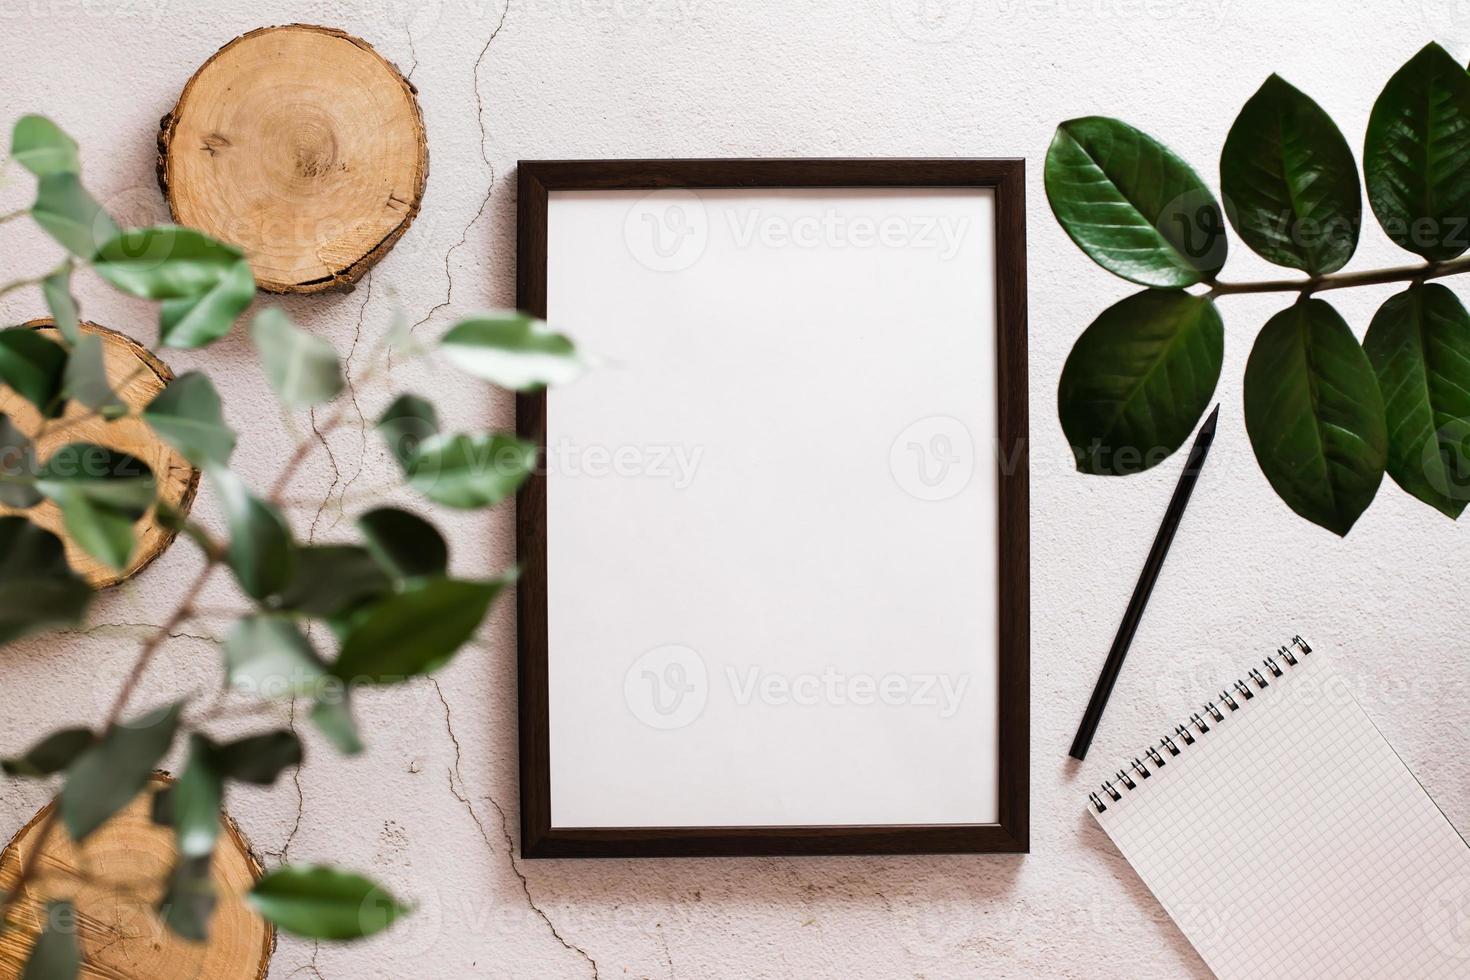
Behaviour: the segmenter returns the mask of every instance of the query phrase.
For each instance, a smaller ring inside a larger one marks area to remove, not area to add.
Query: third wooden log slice
[[[225,45],[191,77],[172,112],[164,117],[159,138],[159,177],[175,220],[244,249],[260,288],[274,292],[307,293],[350,285],[395,244],[417,215],[427,176],[428,156],[424,128],[414,89],[396,68],[364,41],[335,29],[305,25],[257,29]]]

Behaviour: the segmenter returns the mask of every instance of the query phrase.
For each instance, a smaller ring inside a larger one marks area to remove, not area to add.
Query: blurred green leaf
[[[78,306],[70,291],[70,280],[73,269],[72,263],[69,259],[56,270],[44,278],[42,282],[43,295],[57,330],[68,343],[74,345],[81,339],[81,335]]]
[[[110,420],[120,418],[128,414],[129,408],[111,388],[106,371],[102,338],[96,334],[87,334],[78,340],[68,356],[63,377],[63,396],[94,411],[104,419]]]
[[[81,752],[91,745],[94,737],[92,732],[85,728],[69,728],[57,731],[45,737],[20,756],[0,760],[0,766],[7,775],[14,777],[40,778],[52,775],[67,768]]]
[[[1427,44],[1389,80],[1371,109],[1363,159],[1368,198],[1374,212],[1389,238],[1401,247],[1434,262],[1455,258],[1470,248],[1470,110],[1470,74],[1437,43]]]
[[[534,469],[538,455],[537,446],[509,435],[496,433],[440,435],[432,437],[421,444],[408,469],[408,485],[436,502],[453,508],[468,509],[495,505],[511,495]]]
[[[87,583],[73,572],[66,560],[62,543],[57,536],[20,516],[0,516],[0,643],[6,643],[43,630],[73,626],[80,623],[93,594]]]
[[[363,876],[324,867],[304,866],[284,866],[266,874],[249,893],[250,902],[261,915],[289,934],[308,939],[347,940],[367,937],[382,931],[411,910],[397,902],[391,895]]]
[[[154,793],[150,809],[150,815],[152,822],[160,826],[172,827],[174,823],[174,798],[175,784],[159,787]]]
[[[214,753],[215,770],[227,779],[262,786],[272,785],[284,770],[301,764],[303,756],[301,744],[297,736],[289,730],[279,730],[247,737],[216,747]]]
[[[239,620],[225,641],[224,650],[228,680],[236,687],[246,689],[262,698],[280,698],[316,692],[327,669],[295,621],[285,615],[269,614],[244,617]]]
[[[73,840],[80,843],[120,809],[132,801],[145,787],[151,774],[173,743],[183,705],[182,701],[157,710],[138,720],[121,723],[104,734],[101,740],[83,752],[69,769],[60,800],[60,815]]]
[[[44,927],[29,955],[19,980],[74,980],[79,976],[82,960],[77,938],[78,918],[72,903],[68,901],[49,901],[46,906],[46,919]]]
[[[358,734],[351,712],[350,703],[345,695],[339,699],[321,698],[314,704],[311,713],[311,719],[321,733],[344,755],[356,755],[362,752],[364,747]]]
[[[10,149],[10,156],[38,178],[56,174],[80,174],[80,164],[77,144],[53,122],[46,117],[32,114],[20,117],[13,128]]]
[[[56,417],[64,408],[62,394],[67,355],[66,349],[31,328],[11,327],[0,331],[0,379],[38,409],[45,417]]]
[[[208,377],[198,372],[189,372],[174,379],[148,404],[142,416],[152,429],[190,462],[201,467],[211,463],[223,465],[227,463],[235,445],[236,435],[224,421],[220,398]]]
[[[532,390],[569,381],[578,376],[583,368],[571,341],[563,335],[553,332],[543,321],[519,312],[496,312],[483,314],[460,321],[440,340],[440,349],[448,360],[468,374],[512,390]]]
[[[147,511],[155,496],[154,478],[146,464],[134,457],[92,444],[74,443],[62,447],[43,464],[36,485],[41,493],[60,507],[66,531],[77,546],[109,567],[120,570],[126,567],[135,545],[133,524]]]
[[[417,515],[395,508],[379,508],[362,515],[357,522],[368,549],[386,571],[397,579],[411,579],[443,575],[448,572],[448,547],[443,537],[433,525]]]
[[[215,284],[195,296],[165,299],[160,309],[161,341],[165,346],[177,348],[198,348],[209,344],[227,335],[238,317],[248,308],[255,295],[255,281],[248,262],[241,259],[223,273]]]
[[[289,526],[276,508],[256,497],[234,473],[216,463],[205,467],[220,496],[226,515],[230,533],[226,559],[242,588],[253,598],[262,599],[279,591],[289,582],[294,572],[295,548]]]
[[[82,185],[76,174],[61,172],[41,177],[38,183],[37,196],[31,211],[32,219],[55,240],[77,258],[89,260],[95,256],[100,244],[108,241],[118,234],[117,225]]]
[[[33,485],[39,468],[36,460],[32,443],[6,415],[0,413],[0,504],[20,509],[30,508],[43,499]]]
[[[346,638],[333,671],[337,677],[350,682],[386,684],[433,672],[445,665],[476,632],[495,597],[514,579],[512,575],[488,581],[466,581],[443,578],[427,580],[407,591],[392,596],[375,605]]]
[[[217,900],[211,875],[212,861],[211,855],[197,858],[181,857],[177,863],[168,888],[157,909],[158,915],[171,932],[190,942],[201,943],[207,939],[208,926],[213,916]]]
[[[1369,359],[1340,315],[1323,300],[1304,298],[1272,318],[1262,329],[1251,352],[1244,377],[1245,424],[1259,465],[1278,495],[1300,516],[1341,536],[1345,535],[1371,502],[1384,475],[1387,439],[1383,401]]]
[[[1316,275],[1334,272],[1343,267],[1356,249],[1362,217],[1362,199],[1355,158],[1337,125],[1317,103],[1274,73],[1246,103],[1229,131],[1220,159],[1221,186],[1230,220],[1247,245],[1268,261]]]
[[[327,342],[296,327],[280,308],[272,307],[259,312],[253,320],[251,332],[268,379],[283,404],[288,407],[305,407],[329,400],[339,393],[344,383],[339,360],[333,347]]]
[[[1162,143],[1117,119],[1085,116],[1059,125],[1046,157],[1044,175],[1046,194],[1057,220],[1076,244],[1100,266],[1126,279],[1146,286],[1177,288],[1212,279],[1224,265],[1227,252],[1224,222],[1218,203],[1192,168]]]
[[[408,470],[422,443],[439,432],[439,423],[434,406],[423,398],[408,393],[396,398],[381,415],[376,426],[388,446],[390,452],[404,470]]]
[[[387,574],[367,549],[353,545],[315,545],[298,548],[294,577],[279,596],[279,607],[309,616],[325,618],[339,615],[392,591],[393,585]]]
[[[161,300],[195,298],[213,291],[244,258],[239,250],[192,229],[169,225],[124,230],[107,239],[93,258],[93,268],[99,275],[121,291],[144,299]]]
[[[214,764],[214,745],[205,737],[196,733],[190,736],[188,761],[170,796],[173,821],[179,851],[185,858],[206,858],[212,854],[219,834],[219,813],[223,799],[223,779]]]

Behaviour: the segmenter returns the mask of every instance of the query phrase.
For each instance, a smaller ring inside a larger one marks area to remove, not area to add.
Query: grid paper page
[[[1119,789],[1123,797],[1094,816],[1215,973],[1222,978],[1470,978],[1470,849],[1365,714],[1325,653],[1314,649],[1293,668],[1277,657],[1285,674],[1278,679],[1260,669],[1270,686],[1263,690],[1246,679],[1255,696],[1248,702],[1232,689],[1239,711],[1220,703],[1221,723],[1200,712],[1211,729],[1188,747],[1175,735],[1179,756],[1164,754],[1165,764],[1145,780],[1132,771],[1137,789]]]

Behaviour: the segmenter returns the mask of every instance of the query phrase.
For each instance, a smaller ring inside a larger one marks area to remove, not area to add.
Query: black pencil
[[[1084,760],[1120,671],[1137,628],[1215,435],[1219,408],[1217,404],[1198,433],[1143,568],[1070,750],[1070,755],[1079,760]]]

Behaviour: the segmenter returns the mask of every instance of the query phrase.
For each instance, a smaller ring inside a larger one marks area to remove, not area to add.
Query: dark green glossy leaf
[[[447,359],[466,373],[511,390],[531,390],[566,382],[578,376],[584,369],[569,338],[551,330],[543,321],[519,312],[484,313],[461,321],[440,339],[440,349]]]
[[[340,392],[344,383],[340,363],[334,348],[327,342],[296,327],[279,308],[272,307],[261,311],[253,320],[251,332],[268,379],[283,405],[290,407],[304,407],[330,400]]]
[[[30,953],[24,969],[20,975],[20,980],[76,980],[80,972],[82,960],[77,938],[79,921],[72,903],[68,901],[49,901],[46,907],[46,923]]]
[[[143,416],[153,430],[192,463],[198,466],[227,463],[235,445],[236,435],[224,421],[220,398],[208,377],[198,372],[189,372],[174,379],[144,410]]]
[[[92,259],[102,244],[114,238],[118,233],[117,225],[82,185],[75,174],[62,172],[48,175],[39,179],[36,200],[31,210],[32,219],[55,240],[76,257],[85,260]]]
[[[245,689],[262,698],[279,698],[316,692],[327,669],[295,621],[287,616],[271,614],[246,617],[240,620],[226,639],[224,649],[228,680],[236,687]]]
[[[69,344],[76,344],[81,338],[80,324],[78,307],[70,291],[70,280],[73,269],[72,262],[68,260],[54,272],[42,279],[42,291],[54,324],[61,335]]]
[[[144,789],[152,772],[172,745],[183,703],[178,702],[131,722],[124,722],[104,734],[101,740],[85,751],[69,769],[60,800],[60,815],[73,841],[81,842]]]
[[[291,581],[278,597],[280,608],[315,617],[327,618],[340,615],[392,591],[393,583],[378,562],[367,549],[352,545],[315,545],[297,549],[295,573]]]
[[[1319,299],[1304,299],[1273,317],[1261,330],[1249,358],[1244,379],[1244,404],[1246,425],[1258,463],[1278,495],[1301,517],[1343,536],[1372,501],[1382,478],[1387,453],[1384,407],[1370,362],[1345,322],[1329,304]]]
[[[435,502],[454,508],[469,509],[495,505],[513,494],[534,468],[538,455],[535,445],[506,434],[438,435],[424,441],[411,461],[408,470],[408,485]]]
[[[52,775],[67,768],[81,752],[91,745],[94,737],[92,732],[85,728],[69,728],[57,731],[47,736],[20,756],[0,760],[0,766],[7,775],[14,777],[40,778]]]
[[[346,638],[333,671],[338,677],[351,682],[386,684],[433,672],[444,666],[478,629],[495,597],[514,579],[509,577],[482,582],[434,579],[379,602]]]
[[[63,410],[62,392],[67,356],[65,348],[35,330],[23,326],[0,330],[0,379],[38,409],[44,416],[55,417]]]
[[[1148,290],[1128,297],[1103,312],[1076,342],[1063,370],[1058,393],[1058,413],[1080,472],[1102,475],[1125,475],[1149,469],[1176,451],[1193,430],[1214,393],[1223,359],[1223,325],[1212,300],[1180,291]]]
[[[292,731],[280,730],[247,737],[218,747],[214,754],[215,769],[225,778],[254,785],[267,786],[272,785],[285,769],[299,766],[303,757],[302,748],[298,738]]]
[[[230,532],[226,559],[242,588],[252,597],[262,599],[283,589],[294,573],[295,549],[289,526],[276,508],[255,496],[235,474],[220,465],[210,465],[205,467],[221,498]]]
[[[1388,438],[1387,473],[1407,492],[1453,519],[1458,517],[1470,499],[1470,458],[1466,458],[1470,437],[1470,315],[1452,291],[1436,282],[1415,285],[1384,302],[1371,323],[1363,345],[1384,396]]]
[[[109,420],[120,418],[128,413],[128,407],[111,388],[107,375],[101,336],[87,333],[75,343],[68,357],[63,377],[63,396],[98,413],[103,418]]]
[[[213,853],[219,832],[219,816],[224,790],[223,778],[214,765],[214,746],[207,738],[196,733],[190,736],[190,749],[187,763],[171,794],[171,807],[178,848],[184,858],[207,858]]]
[[[404,394],[395,399],[382,414],[377,423],[377,428],[387,444],[390,452],[404,470],[408,470],[422,443],[439,432],[439,421],[433,405],[423,398],[409,394]]]
[[[249,893],[250,902],[261,915],[287,933],[307,939],[342,940],[362,938],[380,932],[410,911],[377,885],[362,876],[325,867],[286,866],[266,874]]]
[[[1117,119],[1087,116],[1061,123],[1047,154],[1044,173],[1046,193],[1055,216],[1074,242],[1100,265],[1119,276],[1146,286],[1179,288],[1210,279],[1225,265],[1227,246],[1219,205],[1194,170],[1166,146]]]
[[[338,698],[322,698],[314,704],[311,713],[311,719],[321,733],[330,741],[337,750],[345,755],[356,755],[362,752],[364,747],[358,734],[351,712],[350,703],[345,696]]]
[[[135,545],[134,524],[147,510],[156,496],[154,478],[146,464],[134,457],[92,444],[71,443],[56,451],[42,466],[36,486],[41,493],[60,507],[67,534],[83,550],[109,567],[120,570],[127,566]]]
[[[33,484],[39,469],[35,456],[33,444],[6,415],[0,414],[0,504],[14,508],[25,509],[33,506],[43,499]]]
[[[178,861],[166,892],[157,909],[160,918],[171,932],[190,942],[200,943],[207,939],[208,927],[216,906],[217,900],[211,875],[212,861],[210,856],[195,858],[183,857]]]
[[[66,560],[62,543],[57,536],[21,517],[0,515],[0,643],[6,643],[43,630],[73,626],[81,621],[93,593],[88,584],[71,570]]]
[[[1432,261],[1449,260],[1470,249],[1470,75],[1439,44],[1429,43],[1390,79],[1372,109],[1367,130],[1364,165],[1369,203],[1389,238],[1401,247]]]
[[[194,296],[163,300],[160,311],[161,342],[166,346],[177,348],[196,348],[205,346],[227,335],[238,317],[248,308],[255,295],[255,280],[247,262],[240,260],[223,273],[214,285]]]
[[[395,508],[380,508],[362,515],[357,523],[364,536],[367,548],[388,573],[399,579],[412,579],[446,574],[448,569],[448,547],[443,537],[433,525],[417,515]]]
[[[1317,103],[1274,73],[1244,106],[1230,130],[1221,155],[1221,187],[1230,221],[1248,246],[1268,261],[1316,275],[1331,273],[1343,267],[1356,249],[1362,217],[1361,191],[1354,156],[1339,128]]]
[[[165,225],[127,230],[113,236],[102,245],[93,261],[94,271],[121,291],[146,299],[163,300],[199,297],[213,290],[244,259],[239,250],[192,229]]]
[[[80,174],[80,164],[77,144],[53,122],[45,117],[33,114],[20,117],[13,128],[10,149],[10,156],[38,178],[56,174]]]

